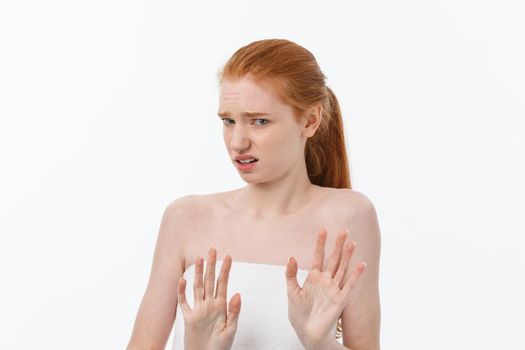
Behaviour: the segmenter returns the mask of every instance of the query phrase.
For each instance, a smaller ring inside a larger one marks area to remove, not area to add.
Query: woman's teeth
[[[251,159],[247,160],[239,160],[239,162],[244,164],[246,163],[250,163],[256,161],[256,159]]]

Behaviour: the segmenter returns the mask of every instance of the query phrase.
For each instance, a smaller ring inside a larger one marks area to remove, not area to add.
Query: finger
[[[203,278],[203,260],[201,257],[197,256],[195,262],[195,266],[194,289],[194,300],[195,304],[200,303],[203,299],[204,295]]]
[[[228,306],[227,327],[231,327],[236,330],[241,307],[241,297],[239,293],[236,293],[230,300]]]
[[[185,293],[186,287],[186,281],[182,276],[179,280],[178,289],[177,287],[178,295],[178,302],[180,306],[183,313],[184,314],[192,310],[191,309],[187,302]]]
[[[313,261],[311,269],[316,269],[320,271],[322,271],[324,256],[324,252],[327,234],[327,229],[323,227],[319,232],[317,237]]]
[[[362,274],[366,267],[366,262],[361,262],[345,284],[342,290],[344,296],[347,297],[350,292]]]
[[[339,266],[335,276],[334,279],[338,282],[338,286],[342,289],[342,283],[341,283],[345,275],[345,274],[349,267],[349,263],[354,252],[356,247],[356,243],[357,242],[353,241],[345,245],[343,256],[343,260]]]
[[[232,260],[231,256],[226,255],[221,266],[221,270],[217,282],[216,294],[215,298],[226,300],[227,296],[227,286],[229,277],[229,273],[231,268]]]
[[[328,267],[326,271],[329,271],[331,277],[333,278],[336,273],[338,267],[341,259],[341,253],[343,250],[343,246],[349,233],[345,230],[339,234],[336,240],[335,246],[329,261]]]
[[[297,275],[298,267],[297,263],[293,257],[290,257],[287,264],[285,273],[286,277],[288,294],[298,291],[301,287],[299,285],[297,279]]]
[[[208,256],[206,269],[204,281],[204,300],[209,296],[213,297],[214,295],[215,276],[216,258],[216,252],[215,248],[211,247],[208,251]]]

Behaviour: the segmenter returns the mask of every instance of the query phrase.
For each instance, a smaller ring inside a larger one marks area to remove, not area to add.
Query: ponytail
[[[336,96],[330,88],[326,86],[327,96],[327,100],[324,105],[322,118],[324,119],[315,134],[307,140],[305,150],[305,156],[307,169],[309,178],[312,183],[323,187],[344,188],[351,188],[348,163],[344,137],[344,131],[341,112]]]

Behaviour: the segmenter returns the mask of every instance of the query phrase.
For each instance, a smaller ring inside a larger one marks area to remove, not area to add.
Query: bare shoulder
[[[205,194],[191,194],[180,197],[172,201],[168,206],[183,207],[192,210],[209,208],[210,205],[218,204],[220,202],[224,200],[226,197],[237,190],[228,191],[220,192]]]
[[[198,210],[200,202],[200,195],[191,194],[180,197],[174,200],[168,204],[165,210],[165,214],[171,219],[179,221],[191,220]]]
[[[343,204],[361,207],[373,207],[372,201],[363,193],[352,189],[342,188],[337,189],[330,189],[334,191],[333,192],[332,198],[337,201],[341,204]]]
[[[199,195],[186,195],[173,200],[167,204],[164,210],[160,227],[158,240],[160,244],[165,247],[169,247],[170,250],[166,252],[169,256],[182,256],[183,248],[185,244],[187,233],[191,232],[192,224],[201,212],[200,205],[201,200]],[[173,249],[180,254],[173,254]]]
[[[330,210],[350,231],[356,240],[361,241],[370,239],[375,240],[379,240],[379,229],[377,221],[377,213],[374,205],[370,198],[361,192],[350,189],[333,189],[332,193],[330,197]]]
[[[193,232],[200,227],[207,224],[207,220],[216,207],[221,205],[223,195],[227,192],[218,192],[220,193],[202,194],[191,194],[180,197],[174,200],[167,205],[164,212],[163,220],[171,233],[184,242],[186,237],[186,233]]]
[[[220,198],[221,193],[203,194],[192,194],[179,197],[168,204],[165,210],[165,214],[178,221],[181,223],[190,223],[197,219],[201,219],[203,214],[210,210],[215,205],[216,205]]]

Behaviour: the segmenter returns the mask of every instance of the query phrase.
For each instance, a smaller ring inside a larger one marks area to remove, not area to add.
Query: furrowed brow
[[[268,113],[256,112],[243,112],[241,113],[242,117],[252,117],[250,118],[264,116],[270,115]],[[230,113],[228,112],[218,112],[218,116],[221,117],[226,117],[230,116]]]

